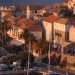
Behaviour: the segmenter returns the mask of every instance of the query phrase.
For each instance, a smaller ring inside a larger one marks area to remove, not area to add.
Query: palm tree
[[[21,34],[20,33],[20,38],[24,39],[25,41],[25,43],[29,43],[29,41],[33,42],[35,39],[35,38],[32,33],[29,32],[28,29],[25,28]]]
[[[48,52],[49,46],[49,42],[44,39],[39,39],[37,42],[38,45],[40,49],[40,53],[43,54],[45,54],[45,56]]]
[[[1,23],[0,26],[0,30],[2,34],[3,40],[3,47],[4,45],[4,44],[8,43],[6,42],[7,32],[11,27],[8,23],[8,21],[5,21]]]

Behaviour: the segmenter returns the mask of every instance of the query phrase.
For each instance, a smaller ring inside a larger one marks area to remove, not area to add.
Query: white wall
[[[51,41],[52,41],[52,23],[47,22],[43,21],[43,25],[44,31],[46,38],[46,40]]]

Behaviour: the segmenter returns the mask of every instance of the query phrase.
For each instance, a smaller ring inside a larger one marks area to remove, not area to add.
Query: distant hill
[[[15,5],[28,4],[41,5],[52,5],[56,3],[60,3],[64,1],[65,0],[0,0],[0,6],[6,6]]]

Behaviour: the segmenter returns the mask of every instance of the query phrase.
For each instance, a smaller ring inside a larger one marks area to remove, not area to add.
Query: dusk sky
[[[9,5],[13,5],[26,4],[33,4],[46,5],[52,5],[56,3],[63,2],[65,0],[0,0],[0,6],[1,6],[5,5],[3,6]]]

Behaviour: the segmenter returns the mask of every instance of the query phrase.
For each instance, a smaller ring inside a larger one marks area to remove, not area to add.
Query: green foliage
[[[42,59],[43,64],[44,63],[48,63],[48,57],[46,57]]]
[[[52,54],[50,57],[50,64],[55,66],[59,66],[60,64],[61,59],[61,55],[56,56],[56,54]],[[43,64],[44,63],[48,63],[49,61],[48,57],[46,57],[42,59]]]
[[[9,52],[13,54],[17,54],[23,49],[19,46],[14,45],[10,45],[4,48]]]
[[[32,33],[29,32],[28,29],[25,28],[21,34],[20,33],[20,38],[23,38],[25,41],[25,43],[29,43],[29,41],[34,41],[35,39],[35,38]]]
[[[49,42],[44,39],[39,39],[37,42],[38,45],[41,50],[42,54],[47,54],[48,52],[49,46]]]

